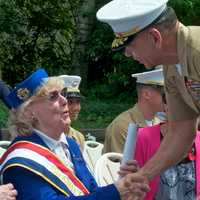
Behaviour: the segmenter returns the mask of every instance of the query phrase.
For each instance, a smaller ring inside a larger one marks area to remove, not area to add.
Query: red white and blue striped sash
[[[50,184],[62,193],[68,196],[75,195],[73,196],[78,196],[86,194],[89,194],[89,192],[83,184],[76,176],[73,171],[64,164],[53,152],[46,148],[40,145],[31,142],[25,141],[19,141],[10,146],[0,159],[0,170],[2,174],[9,168],[17,166],[18,167],[22,167],[36,174],[41,177]]]

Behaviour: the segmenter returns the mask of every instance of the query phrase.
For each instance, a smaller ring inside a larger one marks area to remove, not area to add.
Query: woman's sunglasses
[[[55,91],[52,91],[48,93],[45,95],[49,101],[54,101],[59,100],[57,99],[61,96],[65,97],[65,92],[63,90],[59,91],[57,90],[53,90]]]

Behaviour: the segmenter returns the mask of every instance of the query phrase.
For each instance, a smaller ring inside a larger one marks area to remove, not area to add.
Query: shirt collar
[[[41,138],[48,147],[52,150],[53,150],[59,146],[60,142],[62,142],[68,146],[68,143],[66,137],[64,133],[62,133],[59,139],[60,140],[56,140],[48,136],[44,133],[36,129],[34,129],[35,133],[40,137],[41,137]]]
[[[148,126],[152,126],[153,124],[153,120],[145,120],[145,121]]]

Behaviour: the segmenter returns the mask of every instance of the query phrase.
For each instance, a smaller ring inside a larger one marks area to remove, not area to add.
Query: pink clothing
[[[155,153],[159,147],[160,145],[160,124],[158,125],[152,126],[139,129],[138,133],[136,146],[135,157],[134,159],[138,161],[140,167],[142,167]],[[196,173],[196,185],[197,189],[196,192],[198,197],[200,194],[200,132],[197,132],[196,139],[195,137],[196,157],[196,161],[195,165]],[[153,200],[159,185],[160,177],[158,176],[151,181],[150,184],[151,191],[147,194],[144,200]]]

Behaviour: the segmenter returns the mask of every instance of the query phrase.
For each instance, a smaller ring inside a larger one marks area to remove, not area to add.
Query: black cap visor
[[[113,41],[118,40],[120,41],[118,42],[114,42],[118,44],[114,45],[117,47],[112,47],[112,51],[123,51],[126,47],[128,45],[138,36],[138,34],[149,28],[150,26],[161,23],[165,18],[166,17],[164,17],[170,7],[166,7],[163,11],[155,20],[145,27],[139,31],[132,35],[128,36],[128,38],[126,39],[122,37],[122,39],[116,37]]]

